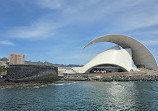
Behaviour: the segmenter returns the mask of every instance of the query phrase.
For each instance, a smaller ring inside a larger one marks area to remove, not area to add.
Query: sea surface
[[[70,83],[54,84],[38,86],[30,87],[23,87],[7,89],[0,89],[0,111],[103,111],[107,110],[114,111],[158,111],[158,82],[72,82]]]

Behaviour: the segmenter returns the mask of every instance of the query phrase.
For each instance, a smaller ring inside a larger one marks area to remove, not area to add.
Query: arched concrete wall
[[[154,70],[158,70],[158,67],[156,62],[153,56],[150,52],[143,44],[136,40],[128,36],[124,35],[116,34],[111,34],[113,35],[108,35],[97,38],[86,45],[84,48],[92,44],[99,42],[111,42],[119,45],[124,48],[131,48],[132,50],[132,54],[133,52],[132,56],[134,63],[137,67],[144,66],[145,66],[145,68],[153,69]]]
[[[114,64],[99,64],[101,65],[97,65],[88,69],[85,73],[90,73],[91,70],[95,67],[102,65],[111,65],[119,67],[125,72],[128,72],[128,70],[118,65]]]
[[[130,48],[120,50],[119,46],[115,46],[117,47],[114,47],[99,54],[95,57],[87,64],[81,68],[78,68],[78,70],[74,69],[72,70],[74,70],[78,73],[85,73],[90,69],[95,66],[105,64],[109,64],[118,66],[123,68],[128,71],[131,71],[129,70],[133,69],[132,64],[132,52]]]

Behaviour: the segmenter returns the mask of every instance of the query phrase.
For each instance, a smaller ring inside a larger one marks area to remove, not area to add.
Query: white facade
[[[148,68],[154,70],[158,70],[157,64],[153,56],[150,52],[143,44],[136,40],[130,37],[124,35],[114,34],[112,35],[107,35],[96,39],[87,44],[84,48],[92,44],[99,42],[111,42],[116,44],[119,45],[105,51],[99,54],[95,57],[87,64],[85,66],[76,68],[72,68],[71,70],[76,72],[77,73],[88,73],[94,68],[101,65],[112,65],[120,68],[124,71],[129,71],[127,72],[134,71],[140,71],[136,68],[133,68],[132,65],[132,60],[138,68],[141,67]],[[124,49],[119,49],[121,48],[118,46],[120,46]]]
[[[120,46],[125,49],[127,48],[131,48],[133,55],[132,53],[132,58],[134,62],[134,63],[138,68],[141,67],[142,67],[154,70],[158,70],[158,67],[156,62],[153,56],[150,52],[143,44],[138,41],[137,40],[125,35],[115,34],[111,34],[113,35],[108,35],[97,38],[89,43],[84,47],[86,47],[92,44],[99,42],[111,42],[116,44]]]
[[[96,66],[109,64],[110,65],[114,65],[120,67],[125,71],[128,71],[135,70],[132,66],[132,52],[130,48],[125,49],[121,49],[119,48],[121,47],[118,46],[114,47],[103,52],[99,54],[90,61],[89,63],[82,67],[77,69],[78,68],[71,68],[77,72],[75,73],[89,73],[89,72],[92,68]]]
[[[76,73],[76,72],[72,70],[72,67],[66,67],[62,66],[64,67],[60,66],[62,67],[58,67],[58,74],[59,76],[63,76],[63,73]]]

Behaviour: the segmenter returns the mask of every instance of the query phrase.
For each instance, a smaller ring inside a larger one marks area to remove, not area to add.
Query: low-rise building
[[[2,61],[0,61],[0,66],[6,66],[6,62]]]

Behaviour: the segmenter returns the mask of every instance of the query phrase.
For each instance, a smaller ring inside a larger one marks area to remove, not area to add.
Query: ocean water
[[[0,111],[103,111],[107,110],[114,111],[157,111],[158,109],[158,82],[74,82],[70,83],[54,84],[38,86],[30,87],[23,87],[7,89],[0,89]]]

